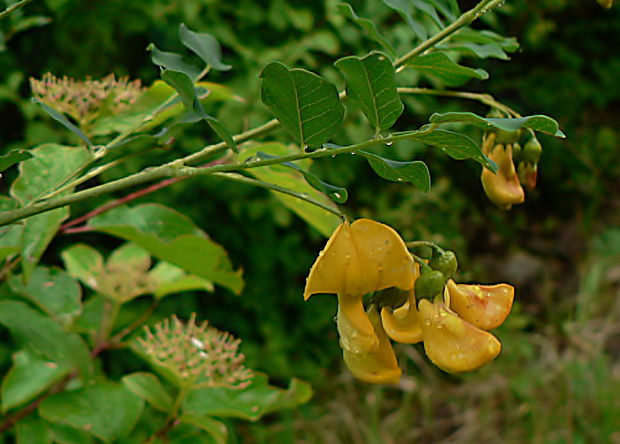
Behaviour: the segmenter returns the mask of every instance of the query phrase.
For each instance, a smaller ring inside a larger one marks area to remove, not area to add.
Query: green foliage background
[[[216,180],[191,179],[157,192],[147,199],[178,208],[226,248],[234,265],[243,267],[246,287],[240,297],[222,289],[201,298],[191,293],[164,300],[156,315],[159,319],[176,312],[182,318],[193,312],[241,338],[249,365],[283,382],[296,375],[313,383],[316,395],[309,405],[261,424],[241,426],[241,442],[541,442],[620,442],[620,250],[620,87],[620,60],[614,37],[620,34],[620,7],[605,12],[593,1],[544,0],[537,2],[514,0],[483,20],[501,34],[518,37],[522,46],[509,63],[488,58],[480,65],[492,74],[488,81],[470,81],[466,89],[488,92],[524,114],[554,115],[568,137],[565,141],[543,136],[538,189],[510,212],[501,212],[486,200],[479,182],[479,166],[473,162],[457,162],[408,142],[395,146],[396,154],[411,156],[412,151],[431,160],[432,191],[426,195],[406,185],[381,181],[359,158],[348,156],[313,165],[330,182],[350,189],[349,212],[356,217],[371,217],[395,226],[405,239],[427,238],[458,252],[461,281],[508,281],[517,287],[516,309],[498,335],[505,346],[499,359],[480,372],[462,377],[447,376],[427,365],[415,347],[401,349],[409,390],[377,389],[353,382],[341,365],[334,323],[336,300],[320,297],[303,304],[301,294],[306,274],[325,239],[263,190]],[[208,80],[226,84],[245,101],[221,105],[216,113],[234,132],[266,121],[270,115],[259,102],[259,71],[275,57],[290,66],[306,67],[343,86],[332,62],[341,55],[363,55],[374,46],[355,25],[336,14],[336,1],[267,0],[135,1],[39,0],[0,22],[4,46],[0,56],[0,146],[6,151],[72,137],[29,102],[28,78],[48,72],[77,78],[130,75],[148,85],[160,75],[144,48],[153,41],[163,50],[181,50],[177,35],[178,23],[216,35],[224,49],[224,61],[234,66],[233,72],[213,72]],[[397,128],[404,130],[424,124],[433,111],[466,110],[487,111],[480,105],[424,96],[409,97]],[[351,2],[359,15],[388,24],[386,34],[405,49],[410,31],[380,2]],[[201,125],[177,129],[174,149],[187,154],[213,140]],[[335,142],[348,143],[362,140],[371,132],[359,114],[353,114]],[[77,240],[72,236],[61,236],[46,251],[45,263],[61,265],[59,252]],[[120,351],[106,360],[119,377],[136,365],[133,357]],[[107,237],[90,233],[85,238],[105,253],[118,246]],[[171,155],[157,152],[132,163],[129,168],[141,167]],[[74,206],[73,215],[81,214],[102,204],[107,198]],[[10,366],[9,347],[0,344],[0,368]],[[120,177],[126,170],[109,171],[105,178]],[[5,194],[14,171],[0,185]]]

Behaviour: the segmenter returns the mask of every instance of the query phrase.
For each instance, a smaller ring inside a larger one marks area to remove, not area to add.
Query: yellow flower
[[[498,165],[498,172],[494,173],[484,167],[481,176],[481,181],[485,192],[491,201],[501,208],[509,209],[514,204],[524,203],[525,195],[515,168],[512,156],[512,144],[495,144],[495,133],[487,135],[483,144],[483,152]]]
[[[464,372],[474,370],[493,360],[499,353],[501,349],[501,344],[493,335],[474,326],[461,318],[447,306],[444,300],[440,300],[433,302],[423,298],[418,305],[422,323],[424,347],[426,354],[433,363],[446,372]]]
[[[388,336],[397,342],[410,344],[419,343],[422,339],[422,324],[418,310],[415,295],[412,288],[409,292],[407,300],[403,305],[393,310],[387,307],[383,307],[381,311],[381,318],[383,326]],[[419,267],[416,263],[415,278],[419,275]]]
[[[374,348],[370,349],[365,348],[365,344],[358,343],[359,335],[355,328],[342,313],[340,305],[337,317],[337,324],[340,337],[340,344],[343,350],[343,358],[346,365],[356,378],[369,383],[398,383],[401,375],[401,370],[398,366],[390,341],[382,326],[380,318],[375,306],[371,305],[367,313],[368,318],[375,332],[378,342]]]
[[[456,284],[453,280],[449,280],[446,285],[450,295],[450,308],[462,318],[475,326],[486,330],[490,330],[496,328],[504,322],[512,307],[514,296],[514,287],[507,284],[487,285],[476,285]]]

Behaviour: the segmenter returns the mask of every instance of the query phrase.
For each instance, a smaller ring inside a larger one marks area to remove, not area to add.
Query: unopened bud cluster
[[[194,387],[207,387],[222,386],[240,389],[246,387],[251,383],[253,376],[252,371],[243,365],[244,355],[239,352],[240,340],[227,333],[209,326],[207,321],[197,324],[193,313],[187,323],[183,323],[175,316],[165,320],[154,326],[153,330],[145,327],[146,337],[138,340],[141,347],[155,363],[171,371],[182,381],[190,381]]]
[[[117,80],[113,73],[100,80],[94,80],[88,77],[83,82],[66,77],[58,78],[48,72],[39,80],[31,78],[30,83],[34,96],[49,106],[74,118],[82,125],[92,122],[98,115],[104,103],[111,115],[124,111],[135,102],[144,90],[139,80],[130,81],[126,76]]]

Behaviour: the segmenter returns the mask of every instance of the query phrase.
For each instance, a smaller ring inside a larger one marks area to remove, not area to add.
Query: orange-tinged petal
[[[490,200],[497,205],[504,208],[509,208],[514,204],[523,203],[525,198],[524,191],[520,184],[519,179],[516,173],[512,157],[512,145],[508,144],[505,148],[501,144],[496,146],[487,156],[498,164],[498,171],[496,174],[485,168],[482,171],[481,179],[484,190]]]
[[[340,344],[343,349],[352,351],[354,353],[366,352],[375,349],[379,344],[379,339],[363,305],[362,297],[353,297],[338,295],[338,305],[337,326],[340,337]]]
[[[468,322],[460,318],[440,301],[433,303],[423,298],[419,303],[419,311],[423,321],[423,336],[425,352],[433,363],[446,372],[464,372],[476,369],[491,361],[498,355],[501,349],[501,344],[493,335],[474,326]]]
[[[387,307],[382,308],[381,315],[382,324],[388,336],[397,342],[411,344],[420,342],[422,339],[422,321],[416,306],[416,301],[414,291],[410,290],[407,301],[400,307],[392,311]]]
[[[376,383],[391,384],[398,383],[401,375],[401,371],[398,365],[389,339],[382,328],[380,317],[373,305],[367,313],[368,318],[374,329],[379,342],[375,348],[369,351],[356,352],[352,349],[343,346],[343,358],[345,363],[353,375],[360,380],[371,383]],[[338,320],[340,326],[342,313],[339,307]],[[343,338],[341,335],[341,346],[343,343]],[[354,336],[349,341],[355,341]],[[344,329],[340,328],[341,334]],[[354,330],[349,333],[353,334]]]
[[[490,330],[496,328],[504,322],[512,307],[514,296],[514,287],[508,284],[486,285],[474,285],[456,284],[453,280],[449,280],[447,285],[450,295],[450,308],[462,318],[475,326],[486,330]]]
[[[339,226],[329,239],[326,246],[315,262],[307,279],[304,294],[306,300],[314,293],[334,293],[344,295],[363,295],[370,292],[392,287],[397,287],[404,290],[413,288],[413,272],[414,263],[403,241],[395,230],[386,225],[367,219],[360,219],[351,224],[345,222]]]

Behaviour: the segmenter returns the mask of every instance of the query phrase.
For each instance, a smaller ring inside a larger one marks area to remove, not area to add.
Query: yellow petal
[[[413,270],[414,264],[405,244],[396,231],[388,226],[369,219],[360,219],[351,224],[345,222],[339,226],[330,238],[314,264],[307,279],[304,294],[306,300],[314,293],[332,293],[344,295],[363,295],[370,292],[392,287],[397,287],[404,290],[413,289]]]
[[[493,360],[499,353],[501,349],[501,344],[493,335],[476,327],[459,317],[441,302],[432,303],[428,300],[424,299],[419,302],[419,311],[423,321],[423,336],[425,352],[433,363],[446,372],[464,372],[476,369]]]
[[[513,303],[514,295],[514,287],[508,284],[486,285],[474,285],[456,284],[453,280],[449,280],[447,285],[450,295],[450,308],[462,318],[475,326],[486,330],[490,330],[495,328],[502,324],[510,312]]]
[[[356,353],[367,352],[376,349],[379,344],[379,339],[363,305],[362,297],[345,297],[338,294],[338,305],[337,326],[340,337],[340,344],[343,349]]]
[[[492,152],[488,153],[489,158],[498,164],[498,172],[495,174],[484,167],[482,171],[481,179],[484,190],[490,200],[500,207],[509,208],[514,204],[524,203],[525,196],[515,169],[512,157],[512,144],[507,144],[505,150],[503,145],[496,145]]]
[[[411,344],[420,342],[422,339],[422,322],[418,311],[416,307],[416,302],[413,290],[411,290],[407,300],[404,305],[392,311],[387,307],[382,308],[381,315],[382,324],[388,336],[397,342]]]
[[[373,350],[357,353],[350,349],[343,347],[343,358],[346,365],[356,378],[369,383],[376,383],[391,384],[398,383],[401,375],[401,371],[398,365],[389,339],[382,328],[379,314],[372,305],[367,314],[367,315],[374,329],[379,342],[377,346]],[[338,318],[340,324],[341,312],[339,307]]]

